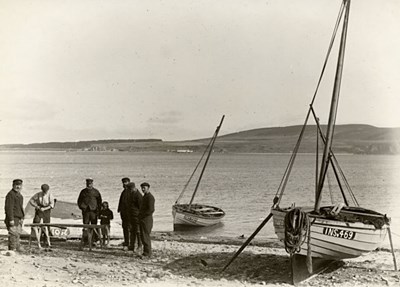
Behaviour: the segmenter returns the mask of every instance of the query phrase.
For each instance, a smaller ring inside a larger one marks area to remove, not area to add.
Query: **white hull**
[[[321,258],[338,260],[357,257],[363,254],[374,250],[379,247],[386,237],[388,225],[384,224],[380,230],[371,224],[365,224],[361,222],[345,222],[309,214],[311,223],[310,236],[311,256]],[[284,241],[285,235],[285,227],[284,223],[285,217],[289,209],[282,210],[274,209],[272,211],[275,231],[280,241]],[[307,256],[308,244],[306,239],[302,246],[299,254]]]
[[[204,205],[196,204],[191,206],[190,210],[188,207],[188,204],[179,204],[173,206],[172,209],[173,218],[174,226],[180,225],[187,226],[192,226],[203,227],[210,226],[220,223],[225,214],[220,208]]]

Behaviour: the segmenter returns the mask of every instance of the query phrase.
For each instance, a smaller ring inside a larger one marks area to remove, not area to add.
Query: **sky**
[[[0,0],[0,144],[113,139],[157,138],[168,141],[211,137],[223,114],[225,118],[220,135],[257,128],[297,125],[303,123],[318,79],[341,4],[341,0],[266,0],[262,1],[212,0],[128,0],[66,0],[8,1]],[[337,124],[368,124],[380,127],[400,127],[400,96],[400,0],[352,0]],[[335,47],[315,107],[322,124],[327,122],[337,51]]]

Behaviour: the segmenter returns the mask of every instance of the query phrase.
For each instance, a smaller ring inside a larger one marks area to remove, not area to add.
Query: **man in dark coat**
[[[130,182],[130,178],[124,177],[126,178],[122,178],[123,190],[121,193],[118,206],[117,212],[119,212],[121,217],[124,240],[123,245],[125,250],[130,246],[130,239],[131,217],[131,208],[130,206],[132,195],[130,191],[127,186]]]
[[[141,189],[144,194],[142,201],[142,205],[141,205],[139,213],[140,231],[143,247],[143,256],[150,257],[152,253],[151,244],[151,240],[150,235],[153,225],[153,218],[152,214],[154,213],[155,207],[155,200],[154,196],[150,192],[150,184],[146,182],[141,184]]]
[[[86,181],[86,187],[80,192],[77,203],[78,203],[78,206],[82,211],[83,224],[97,224],[98,216],[100,212],[102,204],[102,198],[100,193],[97,189],[93,187],[93,179],[89,178]],[[97,241],[98,238],[95,236],[93,241]],[[84,239],[86,236],[85,231],[83,235]]]
[[[139,253],[142,246],[140,233],[139,214],[140,209],[142,202],[142,196],[138,189],[135,187],[135,183],[131,182],[127,185],[129,191],[131,192],[130,204],[130,214],[131,218],[130,223],[131,223],[130,230],[130,241],[129,250],[135,251],[136,243],[137,241],[137,249],[136,249]]]
[[[20,242],[20,234],[22,230],[22,225],[24,217],[23,198],[21,193],[23,180],[19,179],[15,179],[13,182],[12,188],[6,196],[5,203],[5,223],[9,233],[8,240],[8,250],[14,250],[21,251]]]

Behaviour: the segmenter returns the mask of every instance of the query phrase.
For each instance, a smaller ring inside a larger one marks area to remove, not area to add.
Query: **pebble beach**
[[[2,286],[30,287],[71,286],[217,286],[292,286],[290,280],[289,257],[276,241],[271,242],[253,241],[223,273],[222,269],[245,240],[245,238],[198,238],[179,236],[169,233],[154,233],[153,238],[153,256],[149,258],[142,258],[130,251],[124,251],[121,246],[122,240],[112,240],[109,247],[101,248],[97,247],[90,251],[86,249],[79,251],[79,240],[53,241],[51,249],[39,249],[34,242],[29,248],[27,239],[22,240],[23,251],[19,253],[7,251],[7,236],[0,236],[0,281]],[[301,283],[301,286],[398,286],[400,282],[400,272],[394,271],[392,253],[385,247],[355,259],[346,260],[332,266],[322,273]],[[400,259],[400,250],[395,250],[395,256]]]

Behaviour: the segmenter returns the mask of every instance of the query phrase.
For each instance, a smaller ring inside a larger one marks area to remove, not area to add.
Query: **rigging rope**
[[[307,124],[310,113],[322,80],[327,64],[333,45],[339,26],[343,13],[345,5],[344,1],[343,1],[338,15],[334,29],[329,46],[324,62],[322,70],[311,102],[300,134],[288,164],[285,171],[284,175],[282,179],[275,195],[274,202],[274,206],[280,203],[285,189],[298,151],[300,146],[300,144],[304,134],[305,128]],[[279,193],[279,198],[278,196]]]
[[[194,170],[189,179],[185,185],[178,198],[175,203],[177,205],[183,196],[189,184],[197,170],[204,157],[208,150],[210,146],[212,141],[210,141],[202,155]]]
[[[347,206],[349,206],[347,199],[344,193],[343,188],[341,184],[342,181],[345,185],[347,190],[355,206],[359,206],[358,202],[353,192],[343,171],[341,168],[335,155],[331,148],[330,153],[331,157],[330,158],[331,163],[341,191],[343,196],[343,198]],[[325,145],[325,137],[322,132],[322,130],[319,124],[318,118],[313,108],[312,110],[313,116],[318,128],[320,136]],[[338,170],[342,180],[339,179],[339,175],[337,174],[337,170]]]

